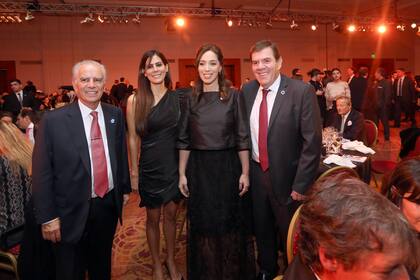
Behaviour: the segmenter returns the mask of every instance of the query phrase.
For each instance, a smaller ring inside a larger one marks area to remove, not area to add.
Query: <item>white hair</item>
[[[74,65],[72,69],[72,79],[74,80],[78,74],[80,67],[84,65],[93,65],[99,68],[101,71],[103,75],[104,81],[106,80],[106,69],[104,65],[96,61],[92,60],[82,60]]]

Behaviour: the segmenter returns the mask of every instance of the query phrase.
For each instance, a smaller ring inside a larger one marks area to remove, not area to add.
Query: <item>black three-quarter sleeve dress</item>
[[[178,124],[180,117],[180,110],[178,93],[173,91],[168,91],[156,105],[152,109],[147,118],[147,124],[146,133],[141,140],[141,149],[139,167],[139,191],[141,198],[140,207],[157,208],[166,203],[172,201],[177,201],[181,199],[181,194],[178,187],[178,151],[176,147],[178,132]]]
[[[238,91],[231,90],[226,100],[221,100],[218,92],[206,92],[197,97],[193,96],[191,92],[185,94],[182,104],[182,115],[180,124],[178,149],[191,151],[187,167],[187,177],[190,194],[188,201],[188,240],[187,244],[188,270],[188,279],[255,279],[255,262],[253,244],[248,222],[252,217],[248,216],[250,208],[248,195],[239,198],[239,178],[241,174],[241,165],[237,151],[249,149],[249,140],[246,125],[246,119],[240,105]]]

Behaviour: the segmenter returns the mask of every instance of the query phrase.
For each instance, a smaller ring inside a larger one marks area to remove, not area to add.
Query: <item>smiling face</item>
[[[351,105],[346,99],[342,98],[336,100],[337,113],[342,116],[346,115],[351,109]]]
[[[73,81],[73,86],[76,94],[81,102],[92,110],[96,109],[99,103],[104,90],[105,82],[105,75],[99,66],[91,64],[82,64],[79,68],[74,74]]]
[[[213,51],[209,50],[204,53],[199,60],[198,65],[198,70],[199,76],[205,86],[214,86],[218,85],[218,80],[219,74],[222,70],[222,66],[220,61],[218,60],[217,56]]]
[[[151,84],[160,84],[164,83],[165,77],[168,71],[169,70],[168,65],[165,65],[161,58],[157,55],[154,55],[151,59],[147,61],[145,66],[144,73],[145,77],[149,80]]]
[[[332,76],[334,80],[335,81],[339,81],[341,78],[341,72],[337,70],[335,70],[332,72]]]
[[[282,59],[280,58],[276,61],[273,51],[269,46],[259,51],[252,53],[251,57],[252,63],[252,69],[256,79],[262,87],[266,89],[272,85],[279,75],[282,64]]]

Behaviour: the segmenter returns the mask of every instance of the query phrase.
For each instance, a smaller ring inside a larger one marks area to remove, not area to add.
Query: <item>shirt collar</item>
[[[21,90],[15,93],[17,96],[17,94],[21,94],[23,97],[23,90]]]
[[[279,74],[275,81],[273,83],[268,89],[275,94],[277,93],[280,86],[281,80],[281,74]],[[262,91],[263,87],[261,86],[260,85],[259,91],[263,92]]]
[[[351,108],[350,111],[342,117],[345,119],[347,119],[351,111]]]
[[[32,122],[28,125],[27,129],[33,129],[34,128],[34,124]]]
[[[102,109],[101,104],[100,102],[95,110],[93,110],[85,105],[79,100],[78,99],[78,103],[82,116],[83,119],[88,116],[89,116],[92,111],[97,111],[99,115],[102,114]]]

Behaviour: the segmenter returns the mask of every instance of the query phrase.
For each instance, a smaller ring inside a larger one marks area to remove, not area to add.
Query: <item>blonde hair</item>
[[[27,170],[28,174],[31,174],[31,170],[32,154],[33,147],[29,140],[25,136],[15,125],[0,121],[0,156],[3,156],[9,160],[12,166],[18,167],[19,166]]]

